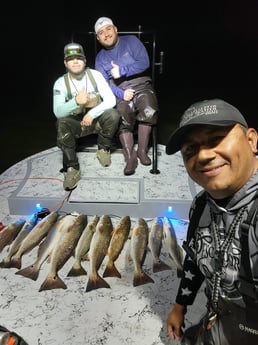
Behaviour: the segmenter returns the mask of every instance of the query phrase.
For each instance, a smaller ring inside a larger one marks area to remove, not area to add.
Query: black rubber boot
[[[141,164],[146,165],[146,166],[151,165],[151,160],[148,156],[147,153],[149,140],[152,127],[148,125],[139,124],[138,127],[138,146],[137,155],[140,160]]]
[[[138,164],[136,151],[134,149],[134,142],[133,133],[129,132],[124,132],[119,135],[119,138],[122,145],[124,157],[125,157],[126,165],[124,169],[124,175],[131,175],[135,173],[135,170]]]

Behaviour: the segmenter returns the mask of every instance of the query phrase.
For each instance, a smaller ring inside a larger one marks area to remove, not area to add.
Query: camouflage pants
[[[79,163],[78,158],[76,152],[76,148],[77,140],[82,137],[92,134],[98,134],[97,144],[99,149],[110,149],[112,142],[114,136],[118,128],[120,120],[120,116],[116,109],[109,109],[104,112],[101,116],[93,120],[92,126],[81,126],[81,121],[83,117],[83,114],[73,116],[69,116],[62,118],[58,119],[56,124],[57,132],[57,146],[62,150],[63,156],[63,171],[66,171],[68,167],[73,167],[79,170]]]

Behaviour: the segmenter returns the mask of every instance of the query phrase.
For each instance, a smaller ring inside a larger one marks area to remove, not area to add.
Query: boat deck
[[[153,260],[149,251],[143,266],[144,270],[155,282],[133,287],[133,265],[130,259],[128,239],[117,261],[117,267],[121,274],[121,278],[106,278],[111,287],[85,292],[88,276],[67,277],[67,272],[71,268],[73,257],[71,257],[60,271],[60,275],[67,285],[67,289],[56,289],[39,292],[39,288],[49,271],[49,264],[45,262],[36,281],[15,274],[16,268],[2,268],[0,307],[2,317],[1,324],[23,336],[30,345],[73,345],[95,345],[100,344],[111,345],[127,345],[132,344],[153,345],[172,344],[166,333],[166,317],[174,302],[178,284],[176,268],[164,246],[160,256],[172,269],[155,273],[152,269]],[[173,221],[179,245],[185,237],[188,221],[188,210],[193,197],[198,191],[198,187],[187,177],[180,154],[166,155],[164,146],[158,144],[157,159],[159,173],[150,173],[152,167],[139,165],[134,175],[123,176],[124,159],[120,150],[112,152],[112,165],[107,168],[101,167],[96,158],[96,146],[89,147],[86,151],[78,152],[81,165],[82,177],[76,189],[71,192],[63,191],[63,175],[59,172],[62,158],[60,150],[56,147],[38,153],[19,162],[0,175],[0,221],[6,225],[20,218],[27,218],[34,212],[37,204],[49,209],[67,213],[78,212],[86,214],[89,220],[95,215],[110,214],[114,227],[122,216],[129,215],[133,226],[137,218],[144,218],[150,227],[155,217],[168,216]],[[186,326],[198,319],[204,308],[205,299],[202,290],[187,315]],[[37,259],[37,247],[23,256],[22,268],[32,264]],[[8,245],[0,254],[0,261],[8,254]],[[83,262],[84,267],[88,271],[88,262]],[[105,260],[100,269],[101,274],[105,264]]]

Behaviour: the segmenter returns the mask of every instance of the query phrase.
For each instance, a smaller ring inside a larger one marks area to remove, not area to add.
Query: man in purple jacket
[[[156,125],[159,109],[156,95],[152,85],[152,81],[149,75],[149,69],[150,63],[148,53],[143,43],[134,35],[118,35],[118,30],[111,19],[106,17],[101,17],[96,22],[94,27],[97,39],[103,47],[97,54],[95,62],[95,69],[101,72],[109,83],[112,90],[116,97],[117,101],[116,109],[120,112],[122,119],[121,125],[119,129],[119,138],[122,146],[126,164],[124,171],[125,176],[134,174],[138,163],[137,156],[143,165],[151,165],[151,160],[147,154],[149,141],[152,125]],[[134,149],[134,138],[133,134],[136,121],[139,121],[138,132],[138,144],[137,153]]]

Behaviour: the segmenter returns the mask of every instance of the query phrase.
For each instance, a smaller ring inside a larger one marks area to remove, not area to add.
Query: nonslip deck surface
[[[116,263],[122,278],[106,278],[111,287],[85,292],[88,276],[66,277],[73,262],[72,256],[59,272],[68,289],[55,289],[44,291],[38,291],[50,268],[48,262],[44,262],[36,281],[15,274],[16,268],[1,268],[1,294],[0,298],[1,324],[23,336],[30,345],[62,345],[83,344],[96,345],[100,344],[111,345],[135,344],[150,345],[168,345],[173,343],[167,336],[166,327],[166,317],[174,302],[178,283],[175,265],[168,254],[167,249],[163,246],[161,257],[172,269],[155,273],[152,269],[152,255],[148,252],[143,267],[154,282],[139,286],[133,286],[133,266],[129,256],[130,240],[127,241]],[[185,172],[180,154],[167,156],[163,146],[158,146],[158,164],[159,174],[150,174],[151,167],[138,166],[136,174],[128,177],[123,175],[124,161],[121,152],[113,152],[112,157],[112,165],[107,168],[100,167],[94,151],[78,153],[81,162],[82,178],[77,187],[72,193],[65,192],[62,187],[63,176],[59,171],[61,164],[61,155],[59,149],[55,147],[27,158],[11,167],[0,176],[0,221],[6,225],[20,218],[28,218],[34,211],[37,203],[52,210],[57,209],[67,213],[78,212],[86,214],[89,220],[96,214],[110,214],[114,227],[123,215],[130,215],[133,228],[138,217],[143,217],[150,227],[155,217],[170,216],[175,227],[178,241],[180,245],[185,237],[188,222],[187,214],[190,203],[198,189],[193,182],[189,180]],[[205,301],[202,291],[198,296],[196,303],[190,308],[187,317],[187,324],[198,319],[203,310]],[[37,258],[37,247],[30,252],[24,255],[22,261],[22,268],[31,265]],[[0,254],[0,261],[6,256],[10,247],[7,246]],[[106,261],[105,259],[99,271],[102,275]],[[83,262],[84,269],[89,270],[89,262]]]

